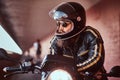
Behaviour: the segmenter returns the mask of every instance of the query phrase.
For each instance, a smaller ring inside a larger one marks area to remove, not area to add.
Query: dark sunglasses
[[[58,26],[63,25],[61,26],[66,27],[72,22],[69,21],[63,22],[57,21],[56,25]]]

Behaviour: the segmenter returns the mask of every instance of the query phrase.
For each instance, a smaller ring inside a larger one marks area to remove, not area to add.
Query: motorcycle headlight
[[[56,69],[58,70],[54,70],[53,73],[52,71],[47,80],[73,80],[71,75],[69,75],[71,74],[66,71],[61,69]]]

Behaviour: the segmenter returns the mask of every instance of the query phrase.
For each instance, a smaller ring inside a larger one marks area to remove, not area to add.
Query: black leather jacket
[[[56,37],[53,38],[51,42],[51,54],[63,55],[64,56],[74,58],[76,63],[77,69],[79,71],[87,71],[85,70],[92,72],[97,72],[102,66],[103,68],[104,58],[104,50],[103,41],[98,31],[95,29],[89,26],[87,26],[85,30],[76,36],[66,40],[57,39]]]

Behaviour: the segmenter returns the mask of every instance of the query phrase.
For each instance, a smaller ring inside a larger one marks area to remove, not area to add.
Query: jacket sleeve
[[[81,49],[79,49],[77,57],[78,57],[78,64],[77,62],[78,71],[80,71],[85,70],[94,66],[98,67],[103,66],[104,58],[104,54],[103,41],[100,35],[96,30],[88,29],[86,31],[86,36],[84,38],[84,43],[83,41],[84,45],[84,49],[79,48]]]

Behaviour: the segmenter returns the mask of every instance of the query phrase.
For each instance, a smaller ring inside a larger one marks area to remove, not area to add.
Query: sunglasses
[[[62,27],[66,27],[70,24],[72,23],[69,21],[57,21],[56,25],[59,26],[61,25]]]

